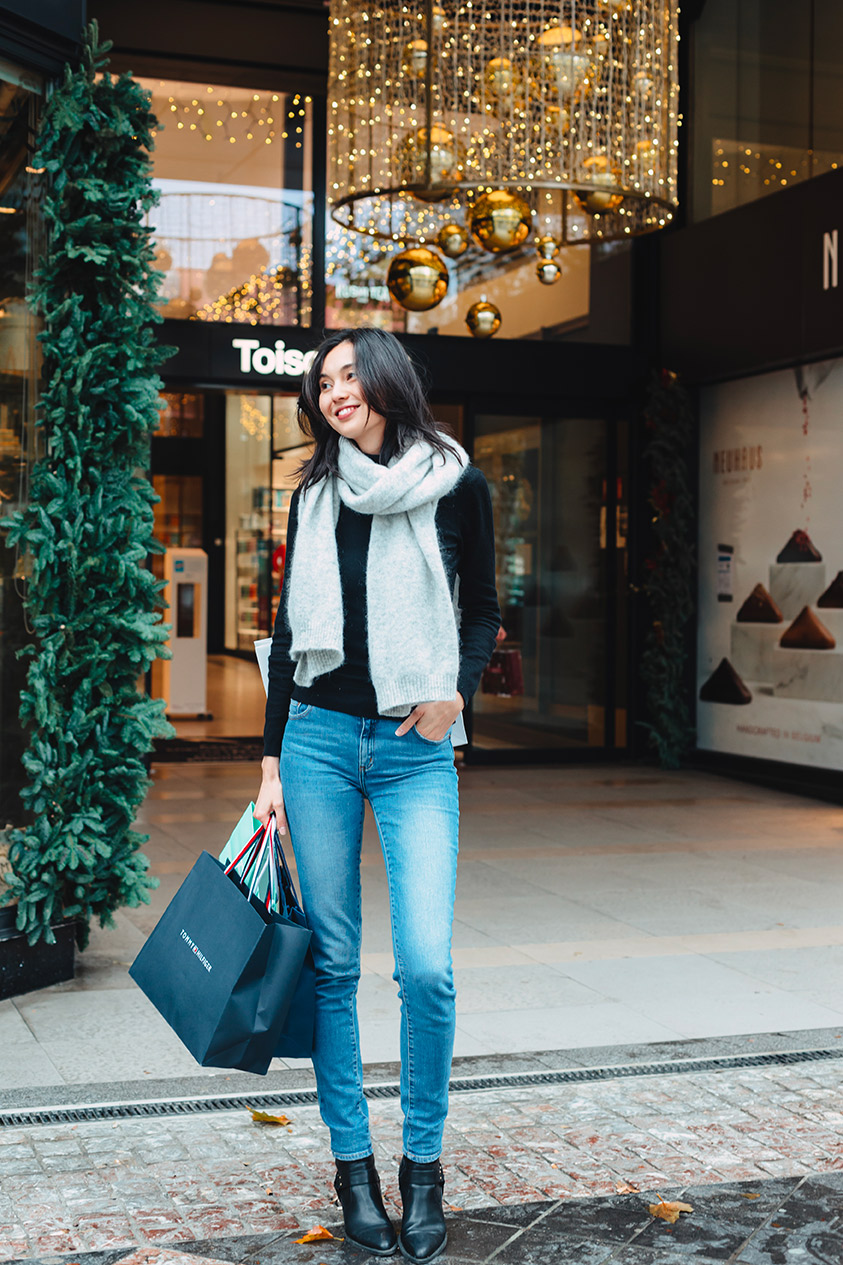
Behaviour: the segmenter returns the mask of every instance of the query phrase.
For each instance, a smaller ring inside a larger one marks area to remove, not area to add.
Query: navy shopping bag
[[[316,1009],[316,975],[312,949],[308,947],[295,995],[275,1052],[277,1057],[297,1057],[310,1058],[313,1052]],[[307,920],[299,900],[281,843],[280,837],[274,824],[273,842],[275,847],[279,887],[285,915],[300,926],[307,927]]]
[[[202,1066],[232,1068],[264,1074],[274,1056],[297,992],[312,933],[306,927],[282,913],[273,912],[247,888],[237,874],[228,874],[218,860],[203,851],[128,972]]]

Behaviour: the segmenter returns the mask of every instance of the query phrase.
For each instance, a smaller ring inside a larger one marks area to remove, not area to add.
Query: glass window
[[[292,493],[298,482],[298,468],[312,450],[296,421],[296,396],[232,393],[226,395],[226,561],[225,644],[227,649],[252,651],[254,640],[271,634],[286,558],[287,524]]]
[[[504,636],[487,668],[474,702],[474,744],[481,748],[602,746],[605,741],[605,671],[607,627],[606,578],[606,424],[596,420],[543,421],[536,417],[486,416],[476,418],[475,462],[486,476],[492,496],[497,550],[497,582]]]
[[[154,537],[168,548],[202,548],[203,484],[201,476],[156,474],[152,476],[153,489],[160,499],[154,507]],[[154,567],[155,573],[163,576],[163,567]]]
[[[471,337],[465,318],[471,305],[479,301],[494,302],[504,316],[498,338],[520,338],[567,330],[583,325],[588,319],[590,296],[590,264],[588,247],[572,247],[561,250],[556,260],[562,270],[559,281],[549,286],[540,283],[536,274],[537,256],[532,236],[524,247],[507,256],[491,255],[472,244],[458,260],[445,260],[449,275],[448,293],[436,307],[424,312],[409,312],[391,298],[386,282],[390,260],[402,247],[343,229],[328,217],[326,251],[326,323],[329,328],[354,327],[364,322],[396,332],[440,334]]]
[[[160,204],[149,215],[155,230],[158,266],[165,272],[163,313],[168,317],[273,325],[309,325],[311,304],[312,212],[312,145],[310,96],[164,80],[140,79],[152,95],[152,107],[161,125],[153,154],[154,183],[160,192]]]
[[[204,438],[204,396],[197,394],[170,393],[163,394],[164,407],[161,412],[159,424],[155,433],[156,437],[169,438]]]
[[[251,650],[255,639],[268,635],[270,598],[268,569],[270,484],[271,396],[229,393],[226,398],[226,562],[225,641],[227,649]]]
[[[36,319],[27,305],[26,295],[34,263],[43,249],[43,226],[40,215],[41,174],[32,166],[32,149],[40,97],[40,83],[14,67],[0,61],[0,516],[13,512],[26,500],[29,468],[34,455],[34,412],[40,360]]]
[[[843,14],[837,0],[812,0],[799,7],[781,0],[708,0],[693,29],[693,57],[691,213],[696,221],[773,193],[843,164],[843,81],[840,73],[843,56]]]
[[[5,518],[28,500],[29,475],[41,434],[35,430],[35,407],[40,366],[37,321],[25,301],[34,263],[43,251],[44,237],[40,212],[43,175],[34,168],[32,151],[42,90],[40,81],[21,69],[0,60],[0,528]],[[23,551],[6,548],[5,533],[0,533],[0,794],[1,821],[21,822],[20,792],[26,780],[21,760],[26,741],[18,718],[22,667],[17,651],[32,640],[25,626],[22,598],[27,572],[27,558]]]

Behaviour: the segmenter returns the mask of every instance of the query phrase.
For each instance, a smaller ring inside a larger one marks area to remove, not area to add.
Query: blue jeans
[[[312,944],[317,975],[317,1017],[313,1060],[322,1118],[330,1131],[333,1154],[342,1161],[363,1158],[372,1152],[367,1103],[364,1094],[356,1004],[361,948],[361,851],[365,798],[371,803],[384,855],[388,883],[396,981],[400,998],[401,1103],[404,1115],[404,1152],[410,1159],[426,1163],[439,1157],[446,1115],[455,1023],[455,1000],[451,956],[451,940],[458,846],[458,786],[450,735],[436,744],[413,731],[396,738],[400,719],[365,719],[293,701],[284,735],[280,768],[287,816],[305,908],[313,933]]]

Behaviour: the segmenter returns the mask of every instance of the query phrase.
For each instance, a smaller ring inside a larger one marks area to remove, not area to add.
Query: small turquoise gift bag
[[[255,803],[251,802],[241,816],[219,856],[220,861],[225,868],[238,857],[250,841],[261,828],[261,823],[254,815]],[[266,869],[261,875],[255,887],[255,891],[260,900],[265,901],[267,893],[269,879],[268,872]]]

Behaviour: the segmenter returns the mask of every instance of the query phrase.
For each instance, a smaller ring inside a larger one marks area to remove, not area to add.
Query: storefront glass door
[[[497,582],[502,618],[501,639],[474,701],[473,743],[476,750],[602,748],[623,742],[615,658],[618,623],[618,565],[627,543],[620,529],[624,485],[616,473],[618,444],[606,421],[483,414],[475,418],[474,461],[487,477],[492,497],[497,550]]]
[[[289,505],[300,463],[310,451],[296,421],[296,396],[264,395],[231,392],[226,394],[226,568],[225,645],[228,650],[252,652],[254,641],[271,633],[285,565]]]

